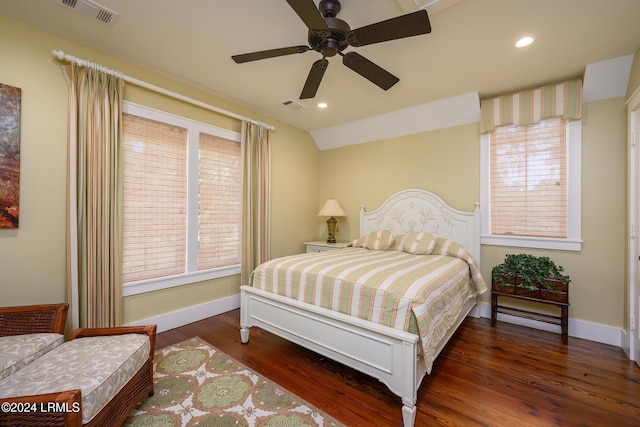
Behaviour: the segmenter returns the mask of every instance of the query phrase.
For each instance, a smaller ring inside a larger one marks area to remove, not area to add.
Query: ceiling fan
[[[336,17],[342,7],[339,0],[321,0],[317,9],[313,0],[287,0],[288,3],[309,29],[308,34],[308,45],[302,45],[273,49],[231,56],[236,63],[243,63],[286,55],[303,53],[313,49],[322,54],[322,59],[316,61],[312,66],[299,99],[309,99],[315,96],[329,63],[327,58],[337,55],[341,55],[343,64],[386,91],[398,82],[400,79],[356,52],[342,53],[349,46],[357,47],[430,33],[431,27],[426,10],[421,10],[352,30],[346,22]]]

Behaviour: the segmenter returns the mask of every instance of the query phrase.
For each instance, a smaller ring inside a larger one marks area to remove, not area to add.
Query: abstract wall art
[[[19,193],[20,171],[20,143],[21,103],[21,89],[0,83],[0,228],[17,228],[19,216]]]

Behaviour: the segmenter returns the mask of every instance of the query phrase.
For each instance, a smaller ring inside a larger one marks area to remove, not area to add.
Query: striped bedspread
[[[467,300],[486,291],[486,286],[476,265],[470,255],[456,244],[453,250],[440,249],[437,255],[414,255],[398,250],[372,250],[361,248],[350,248],[278,258],[264,263],[253,272],[250,284],[254,287],[275,293],[394,328],[419,334],[427,371],[431,370],[437,344],[452,325]]]

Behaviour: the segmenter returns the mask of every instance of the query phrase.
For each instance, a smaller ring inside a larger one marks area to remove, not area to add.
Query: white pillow
[[[366,237],[361,237],[357,239],[352,241],[348,246],[351,247],[363,247],[366,239]]]

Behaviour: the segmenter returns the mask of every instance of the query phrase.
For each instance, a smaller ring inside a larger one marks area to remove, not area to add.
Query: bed
[[[467,315],[478,317],[477,303],[479,295],[487,290],[480,274],[480,228],[479,205],[471,212],[463,212],[450,207],[437,195],[421,189],[408,189],[392,195],[376,210],[367,213],[362,206],[360,212],[360,237],[349,248],[285,257],[266,262],[255,270],[250,284],[241,287],[241,342],[249,342],[249,328],[256,326],[376,378],[402,399],[402,418],[405,427],[415,424],[417,391],[424,376],[430,372],[434,360]],[[386,267],[398,264],[403,272],[435,267],[423,276],[415,276],[399,286],[408,291],[423,277],[445,278],[446,286],[424,284],[425,296],[415,292],[407,296],[389,297],[389,281],[382,281],[374,291],[357,283],[362,276],[372,277],[381,274],[391,278],[394,286],[402,275],[394,272],[381,273]],[[463,281],[469,289],[442,304],[433,303],[442,294],[453,294],[452,288]],[[350,295],[358,294],[363,296],[358,303],[341,301],[334,296],[342,291]],[[393,315],[378,303],[366,306],[362,301],[379,300],[390,300],[394,308]],[[426,306],[442,306],[442,311],[427,315]],[[407,266],[408,258],[417,259],[421,266]],[[448,271],[450,265],[465,269],[464,273]],[[278,270],[299,265],[299,270]],[[416,248],[416,235],[419,243],[417,253],[407,248]],[[352,280],[350,275],[355,271],[357,278]],[[329,287],[337,285],[339,292]]]

